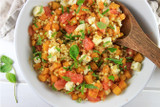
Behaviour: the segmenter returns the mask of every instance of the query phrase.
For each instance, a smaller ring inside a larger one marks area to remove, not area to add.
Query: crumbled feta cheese
[[[105,94],[108,95],[111,93],[111,90],[109,89],[105,91]]]
[[[70,5],[76,4],[77,2],[77,0],[69,0],[68,3]]]
[[[50,62],[55,61],[57,61],[57,56],[59,53],[57,49],[56,50],[56,46],[51,47],[53,48],[49,48],[48,53],[48,54],[53,56],[50,58],[49,59]]]
[[[47,36],[50,40],[52,37],[52,33],[53,33],[50,29],[47,34]]]
[[[115,58],[118,59],[120,58],[119,55],[115,55]]]
[[[96,18],[91,16],[88,18],[88,23],[91,24],[93,24],[95,22]]]
[[[36,64],[41,62],[41,59],[37,56],[38,57],[34,57],[34,61]]]
[[[68,0],[61,0],[60,4],[64,6],[67,6],[68,4]]]
[[[82,29],[84,32],[85,28],[85,24],[82,24],[78,25],[78,26],[75,30],[75,32],[80,32]]]
[[[112,41],[111,37],[107,37],[102,40],[104,44],[105,47],[108,47],[112,45]],[[108,43],[106,43],[107,41]],[[110,42],[108,42],[108,41],[109,41]]]
[[[70,81],[69,81],[65,84],[65,88],[67,91],[71,91],[72,87],[74,87],[74,83]]]
[[[122,26],[122,22],[118,17],[117,22],[120,27]]]
[[[79,59],[84,58],[82,62],[87,63],[89,63],[91,61],[91,57],[88,55],[85,54],[81,55],[82,56],[78,59],[81,60]]]
[[[115,66],[111,66],[111,70],[113,74],[117,74],[121,71],[120,70],[117,65],[113,65]]]
[[[96,0],[98,5],[99,5],[99,2],[101,2],[109,4],[112,2],[109,0]]]
[[[91,25],[92,28],[97,29],[97,27],[95,23]]]
[[[96,46],[98,46],[102,41],[102,36],[100,36],[96,34],[95,36],[94,34],[93,41]]]
[[[84,70],[84,75],[88,75],[87,74],[90,70],[89,71],[88,66],[86,66]]]
[[[38,6],[34,7],[33,11],[33,15],[36,16],[42,16],[40,15],[44,14],[44,10],[42,6]]]
[[[132,69],[135,71],[140,71],[142,66],[142,64],[138,62],[133,61],[131,66],[131,70]]]

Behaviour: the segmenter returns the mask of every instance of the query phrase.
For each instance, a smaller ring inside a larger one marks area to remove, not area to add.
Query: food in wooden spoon
[[[33,10],[34,19],[29,27],[29,33],[33,50],[33,58],[34,62],[33,66],[38,75],[39,80],[45,83],[49,86],[58,91],[63,92],[70,95],[74,101],[76,99],[79,103],[81,100],[88,100],[92,102],[95,102],[103,100],[111,93],[118,95],[127,87],[127,80],[131,78],[133,70],[136,71],[140,71],[142,66],[143,56],[139,53],[133,50],[126,47],[113,44],[113,41],[123,36],[123,32],[119,30],[123,26],[121,21],[125,20],[126,16],[120,9],[120,5],[117,4],[108,0],[104,0],[104,2],[101,0],[68,0],[70,1],[61,0],[61,3],[52,1],[45,7],[41,6],[36,6]]]

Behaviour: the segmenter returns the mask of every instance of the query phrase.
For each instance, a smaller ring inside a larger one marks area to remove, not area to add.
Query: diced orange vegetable
[[[47,31],[51,29],[51,25],[52,24],[48,23],[42,28]]]
[[[101,0],[98,4],[99,8],[100,9],[104,9],[104,4]]]
[[[54,64],[49,68],[51,72],[52,72],[56,69],[61,67],[61,63],[60,63],[54,62],[56,63],[52,63]]]
[[[58,23],[53,23],[52,26],[52,30],[55,29],[57,31],[60,29]]]
[[[92,53],[91,56],[92,58],[99,57],[98,53]]]
[[[144,58],[142,55],[143,54],[138,53],[134,56],[133,60],[134,58],[134,61],[138,62],[142,62]]]
[[[132,78],[131,77],[131,73],[129,71],[125,71],[124,74],[127,78],[128,79]]]
[[[99,97],[103,100],[106,98],[105,91],[103,90],[101,91],[99,91],[98,96]]]
[[[127,64],[126,63],[126,58],[124,56],[122,61],[123,65]]]
[[[120,80],[119,79],[119,76],[117,74],[113,74],[115,82],[116,81]]]
[[[126,76],[123,74],[121,74],[120,77],[121,80],[126,80]]]
[[[89,96],[93,98],[97,98],[99,90],[97,89],[89,89],[88,93],[88,97]]]
[[[36,71],[40,69],[41,68],[41,64],[39,63],[35,64],[34,63],[34,68]]]
[[[123,52],[119,49],[117,50],[116,51],[116,55],[121,55],[122,53]]]
[[[47,18],[46,14],[44,14],[38,17],[43,21],[47,19],[48,17]]]
[[[117,16],[116,14],[110,14],[109,17],[110,20],[115,20]]]
[[[48,79],[49,75],[47,74],[40,74],[38,77],[38,78],[40,81],[44,82]]]
[[[120,5],[116,4],[117,3],[112,2],[109,7],[109,9],[117,9],[115,10],[119,9]]]
[[[78,7],[79,6],[75,4],[74,3],[71,7],[72,10],[76,10]]]
[[[58,9],[57,10],[56,8],[55,13],[58,15],[62,14],[62,10]]]
[[[36,42],[35,40],[32,40],[32,46],[35,46]]]
[[[55,83],[58,79],[58,77],[54,76],[56,75],[51,74],[51,84]]]
[[[85,94],[80,93],[79,92],[78,97],[84,100],[86,98],[86,94],[84,93]]]
[[[123,80],[122,79],[119,83],[119,85],[118,85],[121,89],[122,90],[123,90],[127,87],[127,83]]]
[[[124,20],[126,17],[127,16],[123,13],[124,14],[120,14],[119,16],[121,20]]]
[[[66,62],[63,62],[63,67],[67,67],[71,65],[70,64],[67,60]]]
[[[49,68],[44,68],[44,70],[40,73],[43,74],[48,74],[49,72]]]
[[[72,25],[72,26],[77,24],[77,20],[76,17],[73,17],[70,21],[70,25]]]
[[[56,2],[53,1],[52,4],[52,9],[54,10],[60,8],[60,4]]]
[[[112,90],[116,87],[118,86],[116,84],[112,84],[111,88]]]
[[[91,6],[95,1],[93,0],[88,0],[88,2]]]
[[[33,30],[35,31],[41,28],[41,26],[40,22],[36,22],[36,23],[32,25]]]
[[[72,94],[72,100],[77,100],[78,99],[78,95],[76,94]]]
[[[42,47],[43,51],[48,51],[49,46],[50,42],[51,41],[45,41],[45,43],[43,43],[43,49]]]
[[[110,67],[107,65],[105,65],[102,70],[101,73],[102,71],[105,75],[105,73],[109,73],[110,71]]]
[[[119,95],[122,91],[120,87],[116,86],[112,91],[114,94]]]
[[[93,71],[97,70],[98,68],[98,67],[95,62],[91,62],[90,65]]]
[[[93,85],[97,87],[98,87],[99,90],[102,90],[103,87],[101,83],[100,82],[100,81],[97,82]]]
[[[94,76],[90,75],[86,75],[85,77],[84,75],[84,78],[87,84],[89,84],[93,83],[93,78],[92,77]]]
[[[42,59],[47,60],[48,60],[48,57],[47,59],[48,55],[47,53],[42,53]]]
[[[84,68],[82,67],[78,67],[76,70],[77,74],[78,73],[84,72]]]

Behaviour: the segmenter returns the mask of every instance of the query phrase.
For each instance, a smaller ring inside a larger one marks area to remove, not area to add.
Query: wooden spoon
[[[115,41],[115,43],[120,45],[125,46],[134,50],[143,54],[143,55],[147,57],[154,63],[159,67],[160,67],[160,50],[155,43],[153,43],[149,37],[145,34],[139,25],[134,17],[131,13],[122,3],[115,1],[115,3],[119,4],[121,8],[121,9],[126,16],[126,18],[123,22],[123,26],[122,26],[121,30],[124,34],[125,36],[124,38],[118,39]]]

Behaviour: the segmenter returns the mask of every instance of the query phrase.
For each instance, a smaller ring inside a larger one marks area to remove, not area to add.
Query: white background
[[[36,95],[25,81],[17,64],[18,63],[14,63],[14,67],[15,67],[17,74],[18,80],[17,91],[16,89],[18,99],[18,103],[19,104],[15,103],[14,96],[14,91],[13,84],[8,82],[5,77],[5,74],[0,73],[0,107],[51,107],[51,105],[50,105],[45,102],[37,95]],[[151,79],[147,85],[141,93],[132,101],[128,103],[125,107],[147,107],[160,107],[160,69],[156,68],[156,69],[151,78]],[[13,42],[11,42],[0,39],[0,55],[6,55],[13,59],[15,62],[15,58]],[[143,80],[143,77],[142,78]]]

